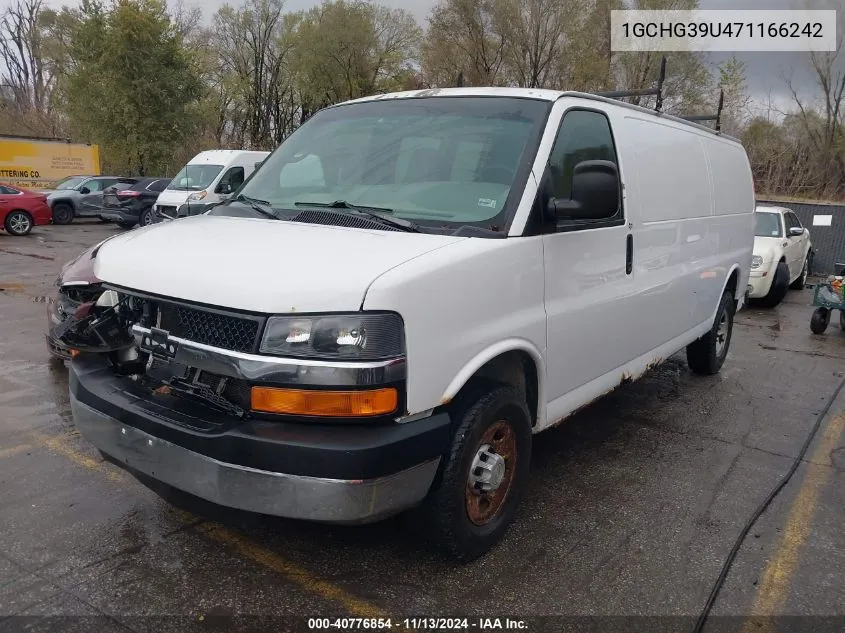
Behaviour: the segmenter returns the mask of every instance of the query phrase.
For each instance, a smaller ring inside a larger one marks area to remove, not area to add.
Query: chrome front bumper
[[[424,499],[434,479],[440,460],[436,458],[392,475],[366,480],[329,479],[266,471],[222,462],[153,436],[119,421],[80,402],[71,393],[71,405],[74,421],[82,436],[121,465],[178,489],[220,505],[248,511],[291,518],[346,524],[366,523],[378,520],[414,506]]]

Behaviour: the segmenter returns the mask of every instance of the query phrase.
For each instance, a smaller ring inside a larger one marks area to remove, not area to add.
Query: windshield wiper
[[[407,232],[421,232],[419,226],[412,222],[403,219],[391,217],[384,213],[393,213],[393,209],[377,207],[353,205],[344,200],[338,200],[331,203],[307,202],[294,202],[295,206],[335,209],[346,209],[360,215],[364,215],[374,219],[386,225],[398,228]]]
[[[239,193],[232,201],[244,203],[248,207],[261,214],[272,219],[281,219],[272,207],[270,202],[249,197]]]

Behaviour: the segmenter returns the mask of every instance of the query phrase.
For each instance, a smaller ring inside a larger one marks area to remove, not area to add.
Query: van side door
[[[628,314],[625,309],[631,284],[631,236],[626,220],[624,200],[620,197],[618,212],[610,219],[573,222],[559,219],[552,227],[548,223],[543,235],[547,323],[547,398],[549,420],[563,416],[579,397],[575,390],[610,372],[636,357],[636,336],[631,335],[636,315]],[[584,160],[606,160],[618,164],[617,151],[609,117],[604,111],[575,107],[564,111],[549,158],[548,166],[554,198],[570,198],[574,166]]]

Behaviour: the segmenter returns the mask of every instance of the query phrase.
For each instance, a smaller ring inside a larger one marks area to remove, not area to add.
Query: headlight
[[[751,263],[751,267],[752,269],[756,269],[763,265],[763,259],[762,257],[758,255],[753,255]]]
[[[199,201],[204,199],[208,195],[206,190],[201,191],[189,194],[188,201]]]
[[[400,357],[405,353],[403,321],[397,313],[359,313],[350,314],[272,317],[268,320],[260,348],[260,352],[274,355],[320,359],[378,360]]]

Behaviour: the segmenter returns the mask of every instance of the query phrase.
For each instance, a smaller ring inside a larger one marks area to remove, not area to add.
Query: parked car
[[[0,227],[13,236],[23,236],[29,234],[34,226],[51,224],[51,212],[44,194],[5,184],[0,184]]]
[[[103,198],[103,211],[100,215],[101,219],[116,223],[123,228],[131,228],[136,225],[145,226],[153,223],[154,219],[152,208],[160,194],[170,184],[170,179],[158,178],[144,178],[130,186],[122,189],[112,188],[105,191]]]
[[[86,177],[82,176],[67,179],[58,185],[56,190],[49,194],[47,200],[52,212],[54,224],[70,224],[75,217],[98,217],[103,209],[103,195],[105,190],[111,187],[121,189],[130,187],[137,182],[139,178],[127,178],[108,176],[102,176]]]
[[[740,142],[681,119],[597,96],[518,88],[465,88],[380,95],[325,108],[288,137],[231,199],[203,214],[120,235],[99,247],[95,271],[108,285],[84,322],[91,338],[106,341],[110,354],[80,353],[71,361],[70,402],[77,430],[111,460],[135,474],[226,506],[274,515],[337,523],[369,523],[420,504],[436,538],[454,556],[464,561],[482,555],[504,535],[526,488],[533,438],[619,385],[637,378],[683,348],[692,373],[719,373],[730,348],[734,313],[744,302],[754,239],[754,190],[749,162]]]
[[[808,276],[811,247],[810,231],[804,227],[797,216],[792,210],[782,207],[758,206],[755,213],[756,225],[753,254],[748,292],[748,297],[763,307],[776,307],[786,295],[788,289],[803,290]]]
[[[172,180],[169,185],[160,195],[154,206],[154,212],[159,220],[199,214],[220,203],[240,187],[243,183],[270,153],[264,152],[233,150],[211,150],[202,152],[193,158]]]

